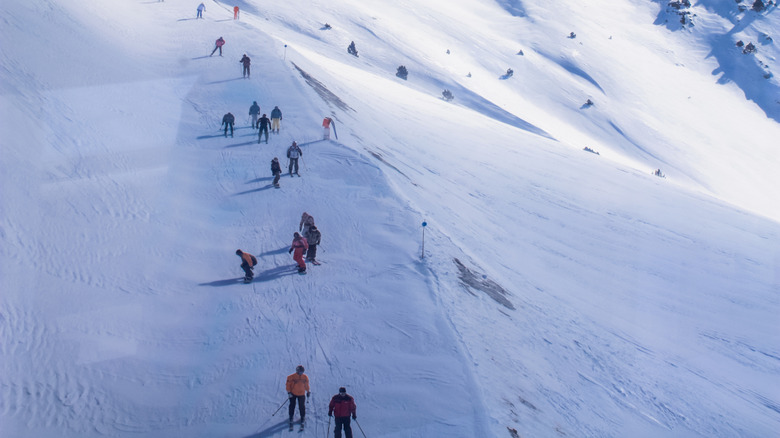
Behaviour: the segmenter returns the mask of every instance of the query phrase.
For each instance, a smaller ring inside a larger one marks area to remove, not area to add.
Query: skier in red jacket
[[[352,432],[350,422],[350,414],[352,419],[356,419],[356,406],[353,397],[347,394],[345,388],[341,387],[338,394],[333,396],[330,402],[329,407],[328,416],[335,416],[335,428],[334,430],[335,438],[341,438],[341,431],[343,427],[346,438],[352,438]]]
[[[293,253],[293,259],[297,262],[298,266],[298,273],[306,273],[306,265],[304,259],[304,255],[308,250],[309,246],[305,238],[304,238],[297,232],[295,232],[293,241],[288,253]]]
[[[210,56],[214,56],[213,55],[218,49],[219,51],[219,56],[222,56],[222,47],[224,46],[225,42],[226,41],[222,38],[224,37],[220,37],[216,40],[214,49],[211,53]]]

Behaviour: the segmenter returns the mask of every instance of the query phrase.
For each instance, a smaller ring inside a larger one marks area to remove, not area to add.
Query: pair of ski
[[[299,432],[303,432],[305,423],[304,422],[300,422],[300,425]],[[289,430],[291,433],[294,429],[294,424],[295,423],[291,422],[289,424]]]

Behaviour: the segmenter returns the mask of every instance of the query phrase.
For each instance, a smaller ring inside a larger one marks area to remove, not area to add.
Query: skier
[[[324,140],[329,140],[330,138],[330,126],[333,121],[330,117],[326,117],[325,119],[324,117],[322,124],[324,136]]]
[[[239,62],[243,64],[243,77],[246,78],[250,77],[250,67],[251,61],[249,57],[248,57],[245,53]]]
[[[305,275],[306,269],[306,265],[303,256],[308,250],[308,244],[305,238],[304,238],[297,232],[295,232],[293,241],[288,253],[293,253],[293,259],[297,262],[298,266],[298,272]]]
[[[253,103],[249,110],[249,115],[251,116],[252,120],[252,128],[255,129],[257,125],[257,122],[258,116],[260,112],[260,108],[256,101],[253,101]]]
[[[299,172],[298,161],[299,157],[302,157],[302,150],[298,147],[297,142],[293,141],[291,146],[287,149],[287,156],[290,160],[288,168],[288,171],[291,177],[293,174],[293,167],[294,167],[296,175],[300,176],[298,172]]]
[[[197,14],[196,19],[198,18],[202,19],[203,18],[202,14],[204,10],[205,12],[205,5],[202,3],[201,2],[197,8]]]
[[[274,157],[271,163],[271,171],[274,177],[273,183],[274,187],[278,188],[280,187],[279,182],[281,174],[281,168],[277,157]]]
[[[279,133],[280,126],[280,122],[282,119],[282,113],[278,106],[275,106],[271,113],[271,119],[272,123],[271,132]]]
[[[356,57],[358,57],[358,53],[356,49],[354,41],[352,41],[348,47],[348,53]]]
[[[309,379],[304,372],[304,368],[301,364],[296,367],[296,372],[288,376],[286,382],[286,390],[288,394],[289,402],[289,426],[291,431],[293,427],[293,420],[295,409],[295,403],[298,403],[301,420],[301,429],[303,429],[305,418],[305,404],[306,398],[310,397]]]
[[[260,144],[263,133],[265,133],[265,142],[267,145],[269,135],[268,130],[271,122],[264,113],[260,119],[259,118],[258,125],[259,130],[258,133],[258,144]]]
[[[307,212],[303,212],[299,226],[299,231],[302,231],[305,235],[309,228],[315,224],[313,216],[309,215]]]
[[[233,10],[234,12],[234,20],[240,19],[239,18],[239,6],[234,6]]]
[[[225,41],[223,37],[219,37],[216,41],[214,50],[211,52],[210,56],[214,56],[213,55],[217,50],[219,50],[219,56],[222,56],[222,47],[225,43]]]
[[[253,274],[253,269],[257,264],[257,260],[254,256],[239,249],[235,252],[242,260],[241,267],[245,273],[244,282],[248,283],[252,281],[254,273]]]
[[[303,235],[309,245],[306,255],[306,261],[316,265],[321,264],[315,259],[316,257],[317,247],[321,240],[321,234],[317,227],[313,224],[304,231]]]
[[[350,422],[350,414],[352,419],[356,420],[356,406],[353,397],[347,394],[345,388],[341,387],[338,394],[333,396],[329,405],[328,416],[330,417],[335,415],[335,428],[334,430],[335,438],[341,438],[341,431],[343,426],[343,428],[346,438],[352,438],[352,432]]]
[[[233,113],[228,112],[228,113],[224,115],[222,121],[222,125],[220,126],[224,125],[224,136],[227,137],[228,126],[230,129],[230,136],[233,137],[233,126],[235,121],[235,117],[231,114]]]

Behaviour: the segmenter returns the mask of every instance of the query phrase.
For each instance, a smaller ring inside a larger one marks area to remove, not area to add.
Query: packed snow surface
[[[195,19],[197,0],[38,0],[0,2],[0,409],[2,437],[274,437],[288,435],[285,380],[302,363],[311,381],[305,436],[324,436],[332,428],[326,404],[342,385],[358,403],[353,437],[776,437],[780,428],[780,90],[776,76],[780,23],[775,5],[759,13],[732,1],[703,0],[687,9],[694,25],[682,26],[667,2],[530,0],[419,1],[323,0],[205,2],[204,19]],[[313,215],[323,237],[317,256],[323,262],[299,276],[288,251],[303,212]],[[277,104],[283,113],[282,130],[261,144],[247,114],[253,100],[268,114]],[[254,282],[242,284],[237,247],[257,256]],[[299,176],[288,175],[285,150],[294,140],[303,148]],[[277,156],[284,170],[280,189],[271,187],[270,160]],[[235,135],[225,136],[219,124],[227,111],[236,115]],[[323,141],[322,118],[333,117],[336,131]],[[242,78],[241,55],[252,58],[251,78]],[[757,53],[742,53],[737,41],[755,42]],[[209,56],[219,36],[227,41],[222,53]],[[407,81],[394,75],[400,64],[410,71]],[[354,40],[358,57],[345,51]]]

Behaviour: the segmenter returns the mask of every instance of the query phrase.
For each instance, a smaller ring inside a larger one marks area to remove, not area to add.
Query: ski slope
[[[745,38],[778,29],[775,10],[735,19],[725,1],[696,4],[697,26],[679,31],[661,24],[664,7],[658,3],[477,1],[468,3],[362,0],[207,3],[203,20],[194,19],[197,2],[35,0],[2,3],[0,98],[0,435],[11,437],[285,437],[286,414],[284,380],[301,363],[313,384],[304,436],[324,436],[330,428],[326,404],[342,385],[356,398],[359,425],[368,437],[770,437],[780,430],[780,210],[777,141],[776,79],[751,79],[752,71],[721,42],[728,35]],[[303,211],[313,215],[323,236],[318,265],[299,276],[287,251]],[[281,133],[260,145],[246,113],[255,99],[267,115],[276,104],[284,113]],[[242,284],[237,247],[258,257],[254,283]],[[293,140],[304,150],[299,178],[287,175],[285,151]],[[285,170],[279,190],[271,187],[270,160],[276,155]],[[237,117],[235,134],[225,138],[218,124],[228,110]],[[320,122],[333,116],[340,138],[323,141]],[[243,80],[239,60],[245,52],[252,60],[252,78]],[[776,47],[765,43],[758,54],[773,69]],[[208,56],[218,36],[225,37],[224,56]],[[393,76],[401,63],[410,71],[407,82]],[[348,42],[355,41],[360,57],[346,54]],[[440,98],[445,87],[456,96],[451,103]],[[232,20],[232,6],[241,7],[240,20]],[[499,78],[511,66],[513,78]]]

